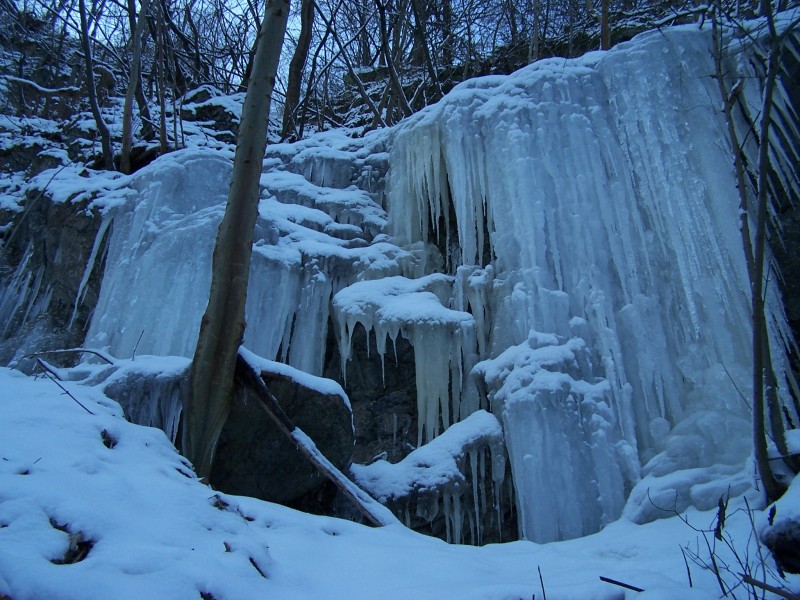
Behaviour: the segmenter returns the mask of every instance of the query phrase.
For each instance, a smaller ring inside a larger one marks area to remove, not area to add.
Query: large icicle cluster
[[[457,422],[478,408],[464,385],[464,365],[474,353],[475,343],[474,318],[468,313],[447,308],[452,292],[453,278],[438,273],[417,279],[393,277],[353,284],[336,295],[333,303],[339,326],[340,352],[343,368],[350,356],[352,335],[357,324],[361,324],[368,333],[374,329],[379,356],[384,360],[387,338],[394,343],[399,334],[408,339],[414,348],[418,413],[418,443],[429,442],[453,422]]]
[[[531,332],[529,339],[517,346],[510,347],[494,360],[483,361],[474,370],[484,380],[492,398],[494,410],[502,416],[509,454],[514,468],[514,484],[518,494],[534,502],[519,503],[519,525],[524,538],[547,541],[577,537],[599,529],[616,518],[624,500],[625,482],[637,478],[636,452],[623,438],[619,421],[626,418],[612,407],[610,386],[607,379],[592,377],[591,355],[584,341],[576,337],[566,340],[554,335]],[[548,519],[537,518],[540,512],[550,515]]]
[[[474,544],[481,544],[483,529],[481,516],[497,510],[499,522],[500,488],[505,472],[505,451],[503,447],[503,430],[495,417],[480,409],[454,425],[431,442],[415,450],[398,463],[392,464],[383,459],[368,465],[354,465],[351,469],[357,482],[382,502],[400,507],[407,525],[411,525],[412,514],[431,522],[440,510],[444,511],[447,541],[458,541],[467,539]],[[465,511],[461,502],[470,502]],[[487,483],[492,484],[492,489],[487,491]],[[469,531],[464,531],[465,522]]]
[[[391,230],[401,243],[439,244],[452,270],[459,265],[459,303],[481,322],[484,362],[475,375],[484,377],[489,399],[505,424],[523,535],[538,542],[587,534],[620,515],[629,489],[639,479],[639,466],[668,446],[671,429],[698,410],[719,410],[737,432],[746,409],[738,390],[748,390],[749,333],[748,282],[738,224],[738,203],[730,153],[719,143],[726,138],[713,71],[711,37],[693,27],[642,35],[633,42],[574,61],[544,60],[507,77],[487,77],[459,85],[445,100],[410,119],[399,131],[392,146],[388,193]],[[709,447],[707,461],[744,461],[746,455],[731,456]],[[550,372],[539,353],[565,354]]]

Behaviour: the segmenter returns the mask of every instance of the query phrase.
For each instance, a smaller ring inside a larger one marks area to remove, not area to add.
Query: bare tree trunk
[[[788,467],[797,473],[798,461],[790,455],[785,438],[785,427],[782,419],[777,380],[772,365],[764,302],[765,290],[765,268],[766,223],[768,208],[769,136],[774,90],[778,72],[782,40],[788,31],[778,36],[774,26],[773,16],[770,11],[767,16],[770,33],[761,115],[759,149],[755,187],[756,237],[751,239],[750,219],[752,214],[743,148],[736,131],[733,111],[745,82],[740,79],[729,91],[725,83],[722,60],[723,50],[722,34],[718,22],[722,13],[718,5],[712,23],[714,41],[716,76],[723,101],[723,108],[732,149],[740,203],[740,224],[752,296],[753,358],[753,437],[757,468],[769,500],[774,500],[784,491],[775,478],[767,453],[765,403],[769,417],[772,436]]]
[[[130,157],[132,146],[132,121],[133,105],[140,78],[142,39],[147,12],[150,0],[141,0],[140,12],[133,36],[133,43],[128,88],[123,109],[122,147],[120,165],[120,170],[128,175],[131,171]]]
[[[533,22],[532,26],[533,30],[530,42],[528,57],[528,62],[530,63],[539,59],[540,33],[540,0],[534,0],[533,5]]]
[[[437,71],[433,63],[425,24],[428,18],[423,0],[412,0],[412,9],[415,20],[415,25],[414,34],[415,44],[422,45],[419,49],[432,82],[438,94],[441,98],[444,94],[440,84]]]
[[[294,54],[290,63],[284,107],[282,129],[282,139],[286,139],[290,136],[296,136],[297,131],[296,120],[296,114],[299,103],[300,89],[304,70],[310,47],[314,13],[315,9],[314,0],[302,0],[301,9],[301,28]]]
[[[102,117],[97,98],[94,75],[94,68],[91,50],[91,45],[88,32],[88,27],[85,0],[79,0],[79,8],[81,28],[81,39],[85,57],[86,77],[86,83],[91,109],[101,140],[103,159],[105,168],[109,170],[114,170],[113,150],[111,143],[110,134],[107,126]]]
[[[190,372],[191,395],[184,410],[182,445],[184,455],[192,461],[199,476],[209,475],[220,433],[227,419],[234,389],[235,366],[245,327],[245,308],[254,230],[258,211],[259,185],[266,143],[270,104],[289,13],[289,0],[268,0],[260,30],[255,59],[242,113],[227,207],[219,229],[213,257],[211,290]]]
[[[404,116],[410,116],[413,112],[409,105],[398,74],[396,69],[395,62],[389,47],[388,35],[389,35],[386,17],[386,9],[382,0],[375,0],[375,5],[378,10],[380,19],[380,29],[381,47],[384,58],[389,74],[389,78],[394,94]]]
[[[165,85],[166,54],[166,42],[165,44],[166,33],[164,25],[164,20],[163,16],[156,21],[157,30],[155,35],[156,45],[156,71],[157,91],[159,106],[159,146],[162,154],[168,152],[166,116]],[[158,11],[163,13],[163,7]]]
[[[601,50],[607,50],[611,48],[609,17],[609,0],[601,0]]]
[[[753,354],[753,426],[754,446],[757,466],[769,502],[773,501],[780,497],[783,491],[774,476],[768,459],[765,420],[765,389],[766,383],[765,346],[768,342],[764,297],[764,282],[767,214],[768,206],[769,135],[773,102],[773,95],[778,71],[780,50],[779,37],[775,29],[771,8],[767,8],[766,14],[770,30],[770,45],[766,59],[767,67],[761,114],[757,182],[757,207],[756,228],[754,242],[754,266],[752,282]]]
[[[349,74],[355,82],[360,95],[362,99],[382,125],[386,126],[377,108],[365,88],[360,78],[356,72],[350,59],[347,52],[346,46],[339,37],[332,23],[319,9],[318,13],[324,22],[327,29],[331,33],[345,63]],[[322,88],[327,91],[328,87],[327,83]],[[328,76],[326,71],[326,82]],[[324,108],[320,112],[324,112]]]

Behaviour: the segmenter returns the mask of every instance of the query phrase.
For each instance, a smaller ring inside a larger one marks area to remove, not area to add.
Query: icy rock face
[[[399,334],[409,340],[414,349],[416,373],[418,416],[418,445],[432,440],[443,430],[474,412],[479,407],[469,399],[468,387],[464,385],[464,364],[468,364],[476,346],[474,318],[468,313],[447,308],[452,292],[453,278],[442,274],[433,274],[419,279],[408,279],[400,276],[356,283],[341,291],[334,297],[333,305],[339,328],[340,355],[343,367],[351,354],[351,339],[356,326],[360,324],[368,334],[374,329],[378,353],[383,361],[387,351],[387,340],[395,343]]]
[[[86,341],[89,346],[106,348],[114,357],[127,358],[135,353],[168,356],[192,356],[210,284],[210,263],[216,231],[224,210],[231,169],[230,162],[209,152],[185,151],[170,157],[166,164],[157,162],[134,176],[130,186],[138,193],[124,205],[116,209],[106,260],[107,268]]]
[[[17,217],[3,246],[3,276],[0,280],[0,362],[4,363],[36,351],[73,347],[80,344],[99,291],[102,273],[102,250],[109,224],[97,210],[90,209],[89,202],[58,202],[43,192],[30,199],[31,204],[23,217]],[[95,268],[86,269],[87,262],[91,262]]]
[[[483,359],[494,359],[476,370],[506,430],[523,535],[540,542],[589,534],[620,515],[629,489],[640,478],[640,465],[664,449],[672,429],[696,410],[716,410],[739,435],[746,409],[737,389],[748,390],[749,330],[748,283],[738,224],[738,202],[729,153],[719,146],[725,134],[715,82],[704,75],[713,71],[710,36],[693,28],[646,34],[609,52],[573,61],[542,61],[510,76],[481,78],[458,86],[445,100],[410,119],[399,131],[392,146],[388,191],[391,232],[403,243],[439,244],[445,252],[444,262],[460,281],[456,300],[474,314]],[[704,449],[706,464],[745,460],[745,452],[733,457],[710,445]]]
[[[329,137],[309,145],[273,145],[265,163],[267,172],[262,178],[263,193],[256,228],[248,296],[245,344],[260,356],[279,359],[311,374],[322,374],[331,296],[356,280],[413,273],[414,255],[390,243],[382,233],[387,214],[369,193],[349,186],[345,189],[321,187],[286,169],[300,167],[304,160],[323,165],[320,183],[343,185],[353,179],[375,179],[377,166],[364,158],[369,150],[355,149],[346,137]],[[114,356],[127,357],[135,353],[192,356],[210,284],[211,257],[218,224],[224,211],[232,166],[227,155],[206,150],[187,150],[164,157],[151,167],[135,174],[130,185],[136,197],[116,208],[107,259],[108,267],[86,343],[105,348]],[[327,155],[332,152],[342,160],[330,166]],[[348,155],[346,169],[340,163]],[[314,165],[309,176],[320,170]]]

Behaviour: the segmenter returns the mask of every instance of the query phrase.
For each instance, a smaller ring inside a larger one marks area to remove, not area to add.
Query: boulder
[[[211,484],[216,488],[227,493],[250,496],[282,504],[302,503],[303,499],[318,492],[326,480],[269,418],[257,399],[243,392],[234,399],[230,415],[221,435],[210,477]],[[337,386],[318,386],[313,383],[319,379],[297,372],[293,377],[291,369],[282,366],[279,372],[262,371],[262,377],[290,419],[314,441],[319,449],[335,466],[344,471],[349,467],[354,445],[354,437],[351,412],[344,392],[335,393]]]

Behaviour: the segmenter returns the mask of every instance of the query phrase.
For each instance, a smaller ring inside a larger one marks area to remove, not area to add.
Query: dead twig
[[[614,585],[637,592],[644,592],[644,589],[616,580],[602,576],[599,576],[600,580],[610,584]]]
[[[783,598],[790,600],[800,600],[800,595],[795,594],[788,591],[757,580],[746,574],[740,573],[743,582],[750,585],[775,594]]]
[[[56,376],[55,377],[45,365],[44,367],[44,362],[39,359],[36,360],[45,371],[46,376],[59,386],[65,394],[66,394],[75,402],[88,413],[91,415],[95,414],[84,405],[72,394],[60,383]]]
[[[540,585],[542,590],[543,596],[543,600],[547,600],[547,598],[541,570],[540,566],[537,565],[538,574],[539,574]]]
[[[102,352],[97,350],[81,348],[73,348],[71,349],[63,349],[43,351],[36,352],[28,355],[23,356],[23,358],[37,358],[40,356],[51,354],[84,353],[92,354],[100,358],[109,364],[114,365],[115,363],[114,359]]]

